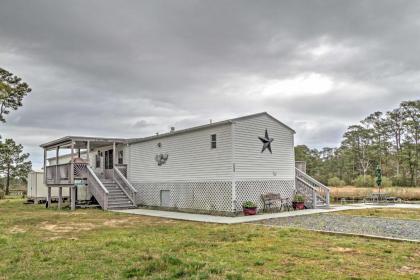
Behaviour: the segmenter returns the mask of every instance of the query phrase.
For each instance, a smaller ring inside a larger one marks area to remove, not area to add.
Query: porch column
[[[87,141],[87,145],[86,143],[87,147],[87,161],[90,166],[90,141]]]
[[[58,209],[61,209],[62,207],[62,200],[63,202],[62,195],[62,187],[59,187],[58,194]]]
[[[45,185],[47,182],[46,177],[47,179],[47,177],[46,163],[47,151],[44,147],[44,152],[43,167],[44,174],[43,175],[43,179]]]
[[[56,149],[56,166],[55,170],[56,168],[55,177],[55,183],[59,183],[58,180],[59,177],[58,174],[59,176],[58,172],[59,156],[59,146],[57,146]]]
[[[71,147],[71,156],[70,173],[70,183],[73,184],[74,184],[74,143],[72,140]]]
[[[72,211],[75,210],[76,206],[76,188],[75,186],[71,186],[70,189],[71,195],[70,193],[71,199],[71,209]]]
[[[113,165],[115,165],[117,163],[116,158],[116,142],[113,142]],[[112,167],[113,169],[113,166]]]
[[[48,189],[47,192],[47,208],[51,207],[51,187],[46,188]]]

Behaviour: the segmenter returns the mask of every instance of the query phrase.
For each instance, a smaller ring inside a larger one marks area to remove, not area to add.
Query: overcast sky
[[[420,1],[337,1],[279,1],[153,1],[38,1],[0,0],[0,66],[20,76],[29,83],[33,91],[24,101],[24,107],[10,114],[6,124],[0,124],[0,133],[3,137],[12,137],[29,151],[35,167],[40,167],[42,152],[38,144],[66,135],[106,136],[113,137],[140,137],[167,131],[172,125],[179,129],[252,113],[267,111],[296,130],[296,143],[313,147],[336,146],[347,126],[360,120],[370,113],[379,110],[385,111],[397,107],[400,101],[418,98],[420,94]]]

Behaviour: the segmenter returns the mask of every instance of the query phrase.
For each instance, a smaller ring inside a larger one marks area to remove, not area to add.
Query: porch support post
[[[71,186],[70,188],[71,196],[70,194],[71,198],[71,210],[74,211],[76,207],[76,188],[75,186]]]
[[[73,184],[74,184],[74,142],[72,142],[71,145],[71,156],[70,173],[70,183]]]
[[[63,202],[62,193],[62,187],[59,187],[58,194],[58,209],[61,209],[62,207],[62,200]]]
[[[55,183],[58,184],[59,182],[58,180],[59,176],[58,172],[59,156],[59,146],[57,146],[56,149],[56,163],[55,161],[56,165],[55,178]]]
[[[112,169],[113,167],[116,163],[116,143],[114,140],[113,145],[113,164]]]
[[[47,182],[46,183],[47,179],[46,181],[47,176],[46,163],[47,151],[44,147],[44,152],[43,167],[44,174],[43,175],[43,181],[45,185]]]
[[[87,144],[87,161],[90,166],[90,142],[88,139],[86,146]]]
[[[51,187],[46,188],[48,189],[47,192],[47,208],[51,207]]]

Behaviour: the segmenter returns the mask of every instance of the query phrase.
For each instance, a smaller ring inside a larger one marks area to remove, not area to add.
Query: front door
[[[105,151],[104,166],[105,172],[105,178],[109,179],[112,178],[113,166],[113,151],[112,149],[110,150]]]

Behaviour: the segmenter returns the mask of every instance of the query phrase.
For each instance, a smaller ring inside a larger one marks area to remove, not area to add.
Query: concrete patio
[[[232,217],[197,214],[179,212],[144,209],[112,210],[115,212],[157,217],[180,220],[200,222],[226,224],[234,224],[252,222],[278,218],[282,218],[299,216],[316,214],[333,212],[346,210],[376,208],[403,208],[420,209],[420,204],[383,204],[385,205],[377,204],[352,204],[348,205],[333,205],[327,209],[309,209],[297,211],[274,213],[267,213],[250,216],[244,216]]]

